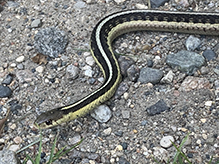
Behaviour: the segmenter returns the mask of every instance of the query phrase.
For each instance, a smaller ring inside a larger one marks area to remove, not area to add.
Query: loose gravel
[[[132,68],[128,72],[123,68],[124,78],[114,97],[106,102],[100,120],[105,120],[100,123],[96,117],[86,116],[51,129],[42,130],[43,140],[42,163],[49,159],[49,155],[55,136],[59,134],[55,150],[59,151],[63,147],[69,148],[79,141],[84,137],[82,144],[54,163],[58,164],[84,163],[123,163],[127,164],[142,163],[155,163],[153,157],[161,161],[172,160],[176,152],[175,148],[167,139],[171,139],[178,146],[189,132],[189,137],[182,150],[193,163],[207,163],[213,155],[213,163],[219,160],[219,110],[218,106],[219,96],[219,67],[218,63],[219,43],[219,37],[157,32],[134,32],[122,36],[115,40],[113,47],[118,56],[125,56],[122,60],[131,60],[129,64]],[[119,0],[114,1],[108,0],[104,1],[88,0],[84,1],[62,0],[28,0],[0,1],[0,55],[0,81],[2,90],[0,94],[0,119],[4,118],[9,107],[11,112],[0,139],[0,149],[9,149],[15,152],[39,139],[40,132],[32,126],[37,115],[45,111],[74,102],[99,88],[103,82],[103,76],[100,70],[93,60],[89,51],[89,41],[91,32],[98,20],[111,13],[126,9],[147,8],[147,4],[143,4],[140,0],[133,1]],[[171,0],[154,4],[159,10],[219,12],[218,2],[209,0],[197,1],[176,1]],[[166,62],[167,56],[183,51],[189,51],[203,57],[204,62],[189,74],[182,72],[176,67],[170,67]],[[150,82],[144,83],[138,82],[138,74],[141,78],[141,70],[148,68],[159,70],[162,74],[156,83]],[[53,37],[61,36],[50,50],[38,36],[45,37],[43,41],[49,41],[42,29],[60,29]],[[38,148],[37,144],[17,154],[18,160],[23,162],[27,154],[34,157]],[[148,110],[155,106],[157,113],[148,114]],[[161,101],[162,105],[154,106]],[[62,43],[62,47],[57,47]],[[4,154],[4,150],[0,154]]]

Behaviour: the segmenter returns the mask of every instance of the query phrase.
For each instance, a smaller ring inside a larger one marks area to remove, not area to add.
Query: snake
[[[93,29],[90,40],[90,50],[93,57],[103,73],[105,81],[103,83],[98,89],[79,100],[71,104],[53,109],[40,114],[35,120],[34,125],[38,128],[44,129],[59,125],[83,116],[91,112],[94,108],[108,100],[114,95],[122,79],[122,77],[119,64],[112,48],[112,43],[114,39],[123,34],[134,31],[171,32],[206,35],[219,36],[219,13],[193,12],[185,12],[150,10],[139,10],[135,9],[133,10],[126,10],[113,13],[100,20]]]

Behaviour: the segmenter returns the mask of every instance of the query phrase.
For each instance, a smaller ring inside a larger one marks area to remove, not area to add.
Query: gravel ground
[[[136,163],[154,163],[153,157],[165,162],[168,158],[172,159],[176,152],[175,148],[167,143],[169,139],[174,140],[175,144],[179,145],[185,136],[190,132],[188,140],[182,150],[193,163],[207,163],[213,155],[214,163],[219,159],[219,123],[218,119],[219,111],[218,107],[219,73],[218,57],[210,61],[206,61],[205,65],[190,76],[168,66],[165,61],[167,55],[188,49],[185,45],[190,35],[184,34],[153,32],[136,32],[120,36],[113,45],[115,52],[134,58],[136,67],[140,70],[152,63],[152,67],[163,72],[165,77],[171,70],[174,78],[167,82],[155,84],[150,83],[146,84],[130,81],[127,77],[122,81],[121,94],[117,93],[115,97],[105,103],[112,111],[112,118],[107,123],[100,123],[89,115],[54,128],[43,130],[43,144],[42,163],[48,159],[52,144],[56,135],[58,135],[57,151],[64,146],[70,147],[84,138],[83,142],[74,150],[56,162],[61,164],[78,163],[117,163],[121,164]],[[17,1],[1,2],[4,8],[0,13],[0,55],[0,82],[5,85],[4,80],[10,80],[8,86],[12,91],[7,98],[1,98],[0,117],[4,118],[7,112],[7,107],[11,106],[11,112],[0,140],[0,148],[6,148],[16,151],[28,145],[38,139],[40,134],[32,125],[38,113],[71,103],[96,90],[101,84],[103,77],[100,70],[90,57],[89,48],[89,40],[91,32],[98,20],[111,13],[122,10],[143,7],[142,0],[104,1],[89,0],[85,1],[61,0],[27,0],[15,0]],[[69,41],[64,53],[59,54],[57,58],[48,58],[39,54],[34,47],[34,37],[38,31],[47,27],[55,27],[65,32]],[[208,0],[187,2],[183,0],[179,1],[171,1],[160,7],[159,10],[198,11],[219,12],[219,8],[216,2]],[[214,51],[217,57],[219,50],[219,39],[215,37],[196,35],[200,42],[199,46],[194,50],[198,55],[209,49]],[[149,115],[147,109],[157,103],[161,99],[169,109],[159,114]],[[26,153],[33,157],[39,147],[35,145],[18,154],[19,160],[24,160]],[[34,60],[36,56],[40,58],[38,63]],[[73,74],[68,72],[67,68],[73,70]],[[199,79],[206,79],[199,83]],[[187,86],[191,83],[192,87]]]

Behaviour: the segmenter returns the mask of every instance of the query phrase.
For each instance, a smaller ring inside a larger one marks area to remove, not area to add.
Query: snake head
[[[34,123],[34,126],[37,128],[41,129],[50,128],[52,127],[60,124],[59,121],[60,120],[63,118],[63,111],[59,109],[61,108],[58,108],[51,110],[43,113],[38,116]]]

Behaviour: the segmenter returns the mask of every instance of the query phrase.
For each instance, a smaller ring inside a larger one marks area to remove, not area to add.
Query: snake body
[[[144,30],[153,31],[157,31],[174,32],[195,34],[210,35],[219,35],[219,13],[208,13],[186,12],[156,11],[158,10],[129,10],[127,11],[121,11],[107,16],[98,22],[94,28],[91,35],[90,46],[91,52],[96,62],[102,70],[105,80],[105,81],[100,88],[75,103],[65,106],[53,109],[49,111],[43,113],[36,118],[35,124],[42,129],[52,127],[71,120],[75,119],[84,115],[88,113],[95,107],[106,101],[111,98],[114,94],[122,78],[121,77],[119,65],[117,60],[114,54],[112,49],[111,44],[116,37],[125,33],[133,31],[140,31]]]

